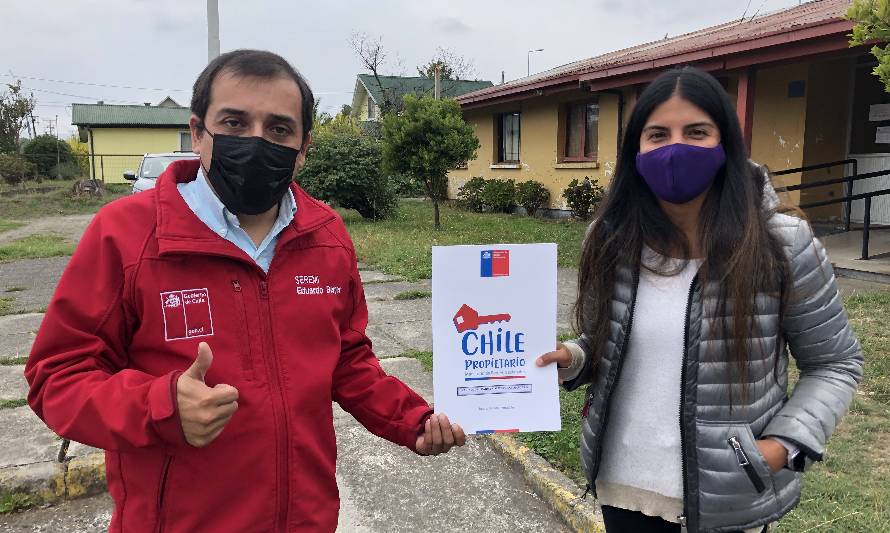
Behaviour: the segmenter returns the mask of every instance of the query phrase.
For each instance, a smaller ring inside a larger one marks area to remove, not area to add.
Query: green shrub
[[[506,179],[493,179],[485,181],[482,191],[482,198],[485,208],[490,211],[507,213],[511,212],[515,205],[516,189],[514,180]]]
[[[16,154],[0,154],[0,176],[7,184],[14,185],[26,180],[34,179],[36,172],[36,166],[27,160],[23,156]]]
[[[485,180],[481,177],[473,177],[461,186],[458,191],[458,206],[464,209],[474,212],[482,212],[484,207],[482,196],[482,192],[485,185]]]
[[[67,142],[58,139],[54,136],[50,135],[40,135],[31,140],[23,149],[23,153],[28,160],[35,164],[39,175],[50,178],[56,178],[54,171],[57,163],[68,163],[72,161],[72,157],[71,148]]]
[[[305,165],[296,180],[313,196],[347,209],[355,209],[366,219],[381,219],[393,215],[397,206],[397,181],[381,171],[382,151],[380,143],[359,132],[319,133],[308,152]]]
[[[574,216],[583,220],[588,220],[605,194],[605,190],[598,184],[592,183],[588,177],[585,177],[582,182],[577,179],[572,180],[564,191],[563,196],[566,200]]]
[[[549,204],[550,196],[550,192],[542,183],[532,180],[520,183],[516,187],[516,202],[525,209],[529,216],[534,216],[537,210],[544,206]]]
[[[58,166],[54,165],[50,175],[53,177],[59,176],[63,180],[68,180],[77,179],[87,175],[89,172],[84,173],[77,161],[70,161],[66,163],[60,163]]]

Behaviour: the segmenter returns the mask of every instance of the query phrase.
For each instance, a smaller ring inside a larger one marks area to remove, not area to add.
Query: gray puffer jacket
[[[806,221],[777,213],[770,218],[771,228],[784,244],[791,267],[792,286],[786,287],[788,302],[785,315],[780,318],[780,297],[760,292],[756,298],[756,320],[763,337],[749,339],[748,402],[741,403],[741,387],[733,373],[734,362],[728,352],[729,341],[716,324],[714,313],[717,286],[694,279],[688,297],[680,414],[684,492],[684,514],[680,521],[690,531],[724,532],[745,529],[771,523],[790,511],[800,499],[800,475],[786,468],[772,475],[754,440],[772,435],[797,443],[810,460],[821,461],[827,440],[849,405],[862,374],[863,359],[860,346],[850,328],[829,259]],[[587,414],[582,422],[581,453],[589,484],[593,488],[601,462],[603,435],[608,429],[609,400],[618,381],[634,318],[634,305],[638,281],[637,273],[624,269],[617,272],[611,312],[611,329],[607,348],[596,369],[592,368],[589,344],[584,336],[576,341],[588,355],[586,366],[576,379],[565,384],[569,391],[592,381],[587,392]],[[789,348],[800,370],[800,379],[790,397],[787,393]]]

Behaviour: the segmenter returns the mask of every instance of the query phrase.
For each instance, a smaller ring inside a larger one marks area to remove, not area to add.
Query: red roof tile
[[[527,85],[536,88],[554,85],[613,68],[661,60],[675,56],[758,40],[794,31],[842,21],[844,15],[851,4],[852,0],[817,0],[794,7],[744,20],[736,20],[667,39],[643,44],[560,66],[537,74],[464,95],[458,98],[459,102],[482,100],[495,97],[504,92],[514,93]],[[852,23],[848,27],[844,31],[849,33]]]

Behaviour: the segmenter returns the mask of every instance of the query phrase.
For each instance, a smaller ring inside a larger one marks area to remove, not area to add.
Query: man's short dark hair
[[[202,129],[210,101],[212,83],[223,70],[237,77],[250,77],[268,79],[283,77],[293,79],[300,91],[302,103],[301,108],[303,137],[311,132],[313,125],[314,96],[306,80],[287,60],[272,52],[259,50],[239,49],[222,54],[209,63],[198,77],[193,87],[193,94],[191,102],[191,111],[200,119]]]

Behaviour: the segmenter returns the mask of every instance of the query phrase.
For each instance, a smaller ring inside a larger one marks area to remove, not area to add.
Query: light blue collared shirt
[[[248,255],[267,273],[274,255],[276,246],[281,232],[292,222],[297,210],[293,192],[289,189],[280,202],[278,215],[274,225],[258,247],[241,227],[237,216],[228,210],[215,194],[204,175],[203,170],[199,167],[196,179],[190,182],[177,184],[177,188],[186,203],[199,219],[203,222],[216,234],[234,244]]]

